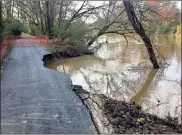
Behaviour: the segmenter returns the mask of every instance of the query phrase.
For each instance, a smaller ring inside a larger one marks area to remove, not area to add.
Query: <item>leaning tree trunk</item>
[[[147,49],[150,59],[151,62],[154,68],[159,68],[159,66],[154,52],[152,46],[151,42],[149,38],[146,34],[144,29],[142,25],[139,21],[135,13],[134,8],[130,0],[124,0],[123,3],[124,1],[124,5],[127,12],[128,18],[130,22],[136,33],[138,33],[143,40]]]

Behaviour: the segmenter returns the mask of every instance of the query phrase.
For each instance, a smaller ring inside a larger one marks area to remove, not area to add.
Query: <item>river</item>
[[[158,115],[160,117],[164,117],[169,115],[173,117],[178,117],[179,121],[181,121],[181,38],[177,36],[156,36],[151,38],[152,42],[156,49],[155,50],[156,54],[160,54],[158,58],[159,63],[161,68],[157,70],[152,68],[144,44],[135,40],[131,38],[128,40],[129,44],[127,45],[125,40],[123,37],[116,35],[104,35],[94,44],[97,45],[102,43],[102,45],[95,55],[89,55],[66,59],[56,61],[50,64],[46,65],[46,67],[60,72],[65,72],[69,74],[72,80],[74,85],[82,85],[83,88],[88,91],[95,94],[103,94],[111,98],[118,100],[123,100],[127,102],[134,102],[142,106],[142,109],[149,113]],[[165,65],[162,60],[166,62]]]

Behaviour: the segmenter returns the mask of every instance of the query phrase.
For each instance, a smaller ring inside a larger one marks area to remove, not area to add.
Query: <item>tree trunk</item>
[[[100,31],[101,32],[97,32],[99,33],[91,39],[88,43],[88,46],[92,45],[103,33]]]
[[[39,13],[40,17],[41,29],[43,33],[44,31],[44,29],[43,16],[42,12],[43,13],[41,6],[41,2],[40,0],[38,4],[39,6]]]
[[[11,10],[11,14],[10,18],[11,16],[11,22],[13,20],[14,8],[14,4],[15,4],[13,0],[12,2],[12,6]]]
[[[38,23],[38,27],[40,25],[39,18],[38,14],[37,13],[35,14],[37,25]]]
[[[3,21],[2,8],[2,1],[0,1],[0,43],[3,39],[3,35],[2,37],[3,29]]]
[[[20,10],[21,9],[17,8],[17,16],[19,22],[20,20]],[[17,5],[15,6],[19,7],[18,2],[16,3]]]
[[[40,12],[40,17],[41,29],[44,34],[44,25],[43,20],[43,16]]]
[[[51,36],[53,36],[53,32],[54,18],[54,14],[55,16],[54,10],[55,6],[54,3],[51,3],[50,10],[51,24]]]
[[[60,30],[62,19],[62,13],[63,1],[61,1],[60,10],[59,8],[59,13],[58,24]]]
[[[52,32],[51,22],[50,18],[51,20],[50,15],[49,2],[50,1],[46,1],[46,8],[47,22],[47,34],[49,39],[53,38],[52,37]]]
[[[7,5],[8,5],[6,9],[6,16],[7,14],[6,18],[8,23],[12,22],[11,21],[11,5],[12,1],[7,1]]]
[[[151,42],[149,38],[146,34],[144,29],[142,25],[139,21],[135,13],[134,8],[131,2],[131,1],[124,0],[123,3],[124,1],[124,5],[127,12],[128,18],[130,22],[136,33],[138,33],[143,40],[147,49],[150,60],[154,68],[159,68],[159,66],[154,52],[153,49]]]
[[[3,25],[2,10],[2,1],[0,1],[0,29],[2,29]]]

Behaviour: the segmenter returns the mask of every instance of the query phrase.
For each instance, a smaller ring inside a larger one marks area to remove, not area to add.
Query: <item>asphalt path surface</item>
[[[1,134],[17,133],[21,134],[30,133],[44,134],[48,133],[51,134],[57,133],[62,134],[67,133],[71,134],[90,133],[96,133],[92,120],[91,120],[89,112],[72,90],[72,83],[70,78],[67,74],[58,72],[45,68],[42,61],[43,55],[48,53],[45,48],[41,47],[29,46],[14,46],[11,51],[4,64],[4,69],[1,78]]]

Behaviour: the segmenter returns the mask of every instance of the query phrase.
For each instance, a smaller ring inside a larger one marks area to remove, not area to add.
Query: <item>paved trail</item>
[[[79,133],[95,133],[95,129],[92,122],[88,111],[75,94],[71,89],[71,81],[68,75],[63,73],[59,73],[55,71],[45,68],[41,60],[44,54],[48,53],[45,48],[27,45],[25,46],[14,46],[11,51],[4,65],[4,69],[3,73],[1,77],[1,133],[5,134],[10,133],[63,133]]]

